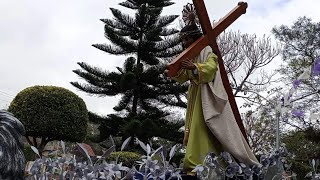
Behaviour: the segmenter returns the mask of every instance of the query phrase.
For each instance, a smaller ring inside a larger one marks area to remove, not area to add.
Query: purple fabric
[[[300,118],[304,117],[304,115],[305,115],[303,111],[299,110],[293,110],[292,113],[293,116]]]
[[[320,57],[318,57],[315,61],[312,73],[314,74],[312,75],[320,75]]]
[[[296,90],[298,88],[296,87],[300,87],[298,86],[302,83],[301,82],[300,80],[294,80],[293,82],[293,86]]]

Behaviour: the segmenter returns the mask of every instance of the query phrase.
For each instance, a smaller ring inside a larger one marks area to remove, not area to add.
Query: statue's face
[[[195,43],[195,39],[191,36],[187,36],[183,38],[182,39],[182,45],[184,49],[188,48],[194,41]]]

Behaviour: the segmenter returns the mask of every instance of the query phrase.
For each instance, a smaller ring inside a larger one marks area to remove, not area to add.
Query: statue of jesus
[[[195,175],[191,172],[197,165],[202,164],[204,158],[209,152],[213,152],[218,155],[223,151],[227,151],[238,161],[248,165],[259,164],[242,134],[236,122],[228,100],[228,97],[223,85],[220,74],[217,57],[212,51],[211,47],[207,46],[202,50],[200,54],[193,59],[186,59],[181,62],[180,70],[176,76],[171,78],[180,83],[190,82],[187,99],[188,103],[187,108],[185,126],[185,130],[183,144],[186,145],[186,152],[184,160],[184,171],[189,175]],[[184,48],[188,47],[200,37],[202,36],[202,33],[196,24],[191,24],[184,27],[180,32],[181,41]]]

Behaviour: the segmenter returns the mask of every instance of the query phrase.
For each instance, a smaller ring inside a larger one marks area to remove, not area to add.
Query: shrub
[[[133,152],[114,152],[108,157],[107,161],[115,161],[117,157],[119,157],[118,161],[119,162],[117,163],[122,162],[124,166],[131,167],[135,164],[135,162],[139,160],[141,156],[140,154]]]
[[[42,138],[41,145],[37,148],[41,151],[46,143],[53,140],[64,140],[74,142],[82,142],[86,135],[88,119],[88,112],[84,101],[74,93],[64,88],[52,86],[34,86],[25,89],[18,93],[18,94],[11,103],[8,110],[14,114],[24,125],[26,130],[26,137],[30,136],[33,137],[38,137]]]

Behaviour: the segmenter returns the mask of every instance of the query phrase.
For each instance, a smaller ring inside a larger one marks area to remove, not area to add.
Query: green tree
[[[88,112],[84,101],[74,93],[64,88],[52,86],[33,86],[25,89],[18,93],[11,103],[8,110],[14,114],[24,125],[26,129],[26,138],[31,145],[37,147],[40,153],[41,153],[48,142],[54,140],[61,140],[75,142],[80,142],[85,139],[88,119]],[[40,138],[40,142],[36,141]]]
[[[320,22],[312,22],[311,18],[303,17],[299,17],[290,27],[286,25],[282,25],[279,27],[275,27],[272,31],[275,36],[283,45],[282,58],[285,63],[280,67],[279,72],[287,77],[287,79],[291,81],[296,79],[299,75],[303,74],[304,68],[311,66],[314,62],[316,58],[320,55]]]
[[[312,170],[312,169],[309,163],[309,160],[314,159],[319,159],[320,157],[320,144],[311,141],[306,138],[306,133],[303,131],[291,131],[284,135],[282,139],[283,143],[285,143],[288,152],[292,154],[292,158],[290,158],[290,160],[292,164],[292,168],[294,172],[298,174],[298,179],[304,179],[305,175]]]
[[[173,15],[165,16],[161,16],[163,8],[174,4],[169,0],[130,0],[120,3],[120,5],[135,11],[134,17],[123,13],[118,9],[110,8],[114,18],[112,19],[101,19],[105,24],[105,36],[111,43],[107,45],[105,44],[94,44],[93,46],[109,54],[130,56],[125,61],[123,67],[117,67],[118,72],[108,72],[96,67],[91,66],[83,62],[77,64],[82,68],[72,71],[88,82],[87,83],[71,82],[72,85],[79,89],[92,95],[105,96],[111,96],[120,95],[121,99],[118,104],[113,109],[119,113],[107,116],[108,122],[114,122],[119,119],[118,123],[125,122],[125,125],[121,126],[122,132],[118,131],[123,136],[133,134],[143,136],[138,138],[149,138],[153,136],[167,136],[167,134],[150,130],[150,133],[143,133],[146,129],[158,126],[163,123],[165,124],[170,111],[163,108],[168,106],[186,107],[186,103],[182,101],[187,89],[187,85],[180,85],[171,80],[168,80],[163,74],[168,58],[171,58],[181,52],[180,40],[177,35],[178,30],[167,27],[179,16]],[[104,127],[112,132],[113,126],[107,127],[105,123]]]
[[[300,17],[291,26],[283,25],[273,28],[273,33],[278,40],[283,44],[283,49],[282,54],[283,64],[278,70],[283,76],[286,84],[291,88],[294,81],[298,85],[300,82],[296,79],[307,70],[305,69],[311,70],[311,79],[302,80],[295,93],[289,93],[290,100],[288,101],[294,102],[291,106],[295,111],[295,109],[306,112],[304,114],[312,114],[317,112],[320,100],[320,91],[319,87],[320,83],[320,77],[313,73],[312,69],[315,64],[315,62],[320,55],[320,22],[312,22],[311,18],[304,17]],[[311,127],[319,128],[319,124],[314,118],[307,118],[307,116],[299,116],[295,117],[289,117],[287,123],[301,130]]]

